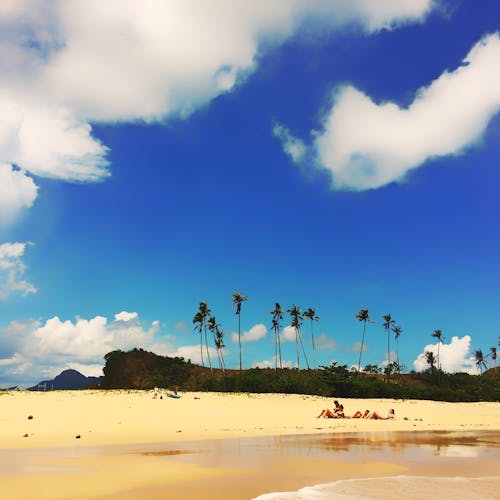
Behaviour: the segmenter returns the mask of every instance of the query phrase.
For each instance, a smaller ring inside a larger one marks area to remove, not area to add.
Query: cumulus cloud
[[[161,352],[154,351],[172,357],[183,357],[186,361],[190,360],[194,363],[201,364],[202,360],[200,350],[200,344],[196,345],[188,345],[182,346],[175,348],[168,347]],[[209,347],[208,351],[210,355],[212,366],[216,366],[217,360],[217,350],[213,347]],[[205,366],[209,365],[205,346],[203,346],[203,358]],[[225,352],[223,350],[223,355]]]
[[[115,315],[115,320],[118,321],[122,321],[127,322],[129,321],[138,319],[138,315],[135,311],[131,313],[126,311],[123,311]]]
[[[294,327],[291,326],[287,326],[283,328],[281,333],[281,337],[280,337],[282,342],[287,342],[287,341],[291,342],[295,342],[296,340],[296,331]]]
[[[36,293],[37,289],[33,284],[23,279],[26,267],[23,261],[24,254],[27,244],[18,242],[16,243],[6,243],[0,244],[0,300],[5,300],[15,293],[19,293],[22,297],[32,293]]]
[[[33,204],[37,196],[37,187],[33,179],[24,172],[14,168],[10,165],[6,164],[0,164],[0,227],[9,225],[16,220],[23,209],[30,208]]]
[[[10,182],[16,186],[7,199],[0,189],[0,206],[7,205],[12,213],[31,205],[36,195],[36,187],[30,174],[75,182],[101,181],[109,175],[105,147],[93,136],[90,123],[136,121],[153,122],[175,117],[185,117],[218,96],[231,90],[257,67],[258,57],[269,43],[280,43],[290,36],[306,22],[331,30],[347,23],[357,23],[366,33],[424,19],[432,6],[432,0],[352,0],[276,0],[272,2],[236,2],[232,0],[218,0],[207,2],[188,0],[165,2],[161,0],[81,0],[59,1],[35,0],[28,2],[1,2],[0,14],[0,163],[20,166],[23,173],[15,176],[10,172]],[[300,157],[300,143],[288,137],[287,147],[296,157]]]
[[[439,345],[439,350],[440,366],[443,371],[452,373],[457,372],[464,372],[472,374],[477,374],[478,370],[475,364],[475,358],[471,354],[471,337],[467,335],[461,338],[454,336],[449,344],[443,343]],[[432,352],[437,360],[438,354],[438,343],[434,344],[429,344],[425,346],[422,353],[414,360],[413,365],[417,371],[423,371],[430,368],[425,359],[425,352]]]
[[[105,317],[99,316],[89,319],[78,318],[74,321],[64,321],[55,316],[44,323],[35,320],[15,321],[0,330],[0,381],[23,383],[34,382],[42,378],[53,377],[67,367],[79,367],[79,371],[87,375],[95,375],[98,366],[102,368],[105,354],[116,349],[129,350],[135,347],[149,348],[156,342],[159,329],[159,321],[154,321],[148,325],[143,324],[136,313],[123,312],[115,316],[114,321],[108,322]],[[116,319],[120,315],[127,315],[128,320]]]
[[[257,341],[265,337],[267,330],[266,326],[263,324],[255,324],[249,331],[244,331],[241,335],[241,343],[248,343]],[[238,333],[234,331],[231,335],[231,342],[238,343],[239,341]]]
[[[479,140],[491,119],[500,110],[500,37],[498,33],[485,37],[472,48],[459,68],[451,72],[446,71],[428,86],[419,90],[410,106],[404,109],[392,102],[375,103],[372,99],[352,86],[335,89],[333,106],[325,118],[323,130],[315,138],[313,146],[318,164],[331,172],[334,187],[358,190],[376,188],[404,178],[408,172],[434,157],[459,154],[467,147]]]

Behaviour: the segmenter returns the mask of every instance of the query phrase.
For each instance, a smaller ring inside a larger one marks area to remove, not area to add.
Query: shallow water
[[[500,477],[489,477],[477,478],[455,477],[409,476],[393,476],[387,477],[341,480],[326,484],[322,484],[303,488],[295,492],[280,492],[270,493],[258,496],[253,500],[307,500],[311,499],[318,500],[383,500],[392,499],[419,500],[439,497],[456,500],[469,500],[472,494],[484,500],[498,500],[500,496]]]

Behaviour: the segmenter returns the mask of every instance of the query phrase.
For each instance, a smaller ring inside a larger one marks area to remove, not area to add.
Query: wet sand
[[[250,499],[266,493],[297,490],[304,487],[346,479],[378,478],[376,482],[356,481],[336,485],[344,494],[369,495],[365,498],[400,498],[403,490],[407,490],[406,499],[428,497],[425,490],[432,483],[444,497],[457,498],[457,493],[474,483],[474,492],[483,499],[498,498],[493,492],[499,492],[500,432],[465,433],[439,432],[401,432],[304,435],[196,441],[174,443],[94,447],[0,451],[0,465],[2,472],[2,489],[9,499],[89,498],[110,499],[159,498]],[[458,477],[462,482],[443,480]]]

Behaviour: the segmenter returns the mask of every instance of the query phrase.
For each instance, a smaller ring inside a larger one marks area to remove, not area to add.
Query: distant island
[[[44,380],[33,386],[26,389],[31,391],[44,390],[80,390],[88,388],[91,386],[99,386],[103,377],[86,377],[78,371],[73,369],[67,369],[62,372],[52,380]]]

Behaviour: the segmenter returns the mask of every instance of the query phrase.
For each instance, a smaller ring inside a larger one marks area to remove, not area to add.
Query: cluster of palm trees
[[[272,316],[272,329],[275,335],[275,369],[283,368],[281,349],[280,331],[285,312],[289,314],[291,319],[290,325],[295,332],[297,363],[297,369],[300,369],[299,344],[308,369],[310,369],[309,361],[304,346],[300,330],[304,319],[310,319],[312,345],[313,349],[314,367],[317,368],[316,357],[316,349],[314,333],[314,322],[319,320],[314,308],[308,308],[303,314],[300,307],[293,305],[285,311],[277,301],[273,310],[269,312]],[[193,318],[194,330],[200,333],[200,354],[202,366],[205,366],[203,346],[205,346],[206,355],[210,369],[212,370],[212,366],[207,337],[207,328],[213,334],[220,368],[224,373],[226,367],[223,356],[224,343],[223,338],[225,334],[208,307],[207,303],[202,301],[199,305],[198,309]],[[232,292],[232,304],[238,319],[239,368],[241,374],[242,368],[241,325],[241,317],[242,303],[249,299],[239,292]]]
[[[487,362],[486,360],[489,356],[493,362],[493,367],[496,373],[496,368],[497,350],[496,346],[492,346],[489,351],[487,355],[484,355],[481,349],[478,349],[474,351],[476,365],[482,375],[483,370],[487,368]],[[498,339],[498,344],[500,347],[500,336]]]
[[[220,369],[224,372],[226,368],[223,356],[223,349],[225,346],[223,341],[224,333],[221,327],[217,322],[215,316],[212,315],[207,303],[202,301],[199,304],[198,310],[193,318],[194,329],[200,332],[200,353],[202,365],[205,367],[203,351],[203,343],[205,344],[207,360],[211,371],[213,371],[207,337],[207,328],[213,335]]]
[[[382,316],[383,321],[382,325],[387,335],[387,374],[390,375],[391,360],[390,337],[391,330],[394,334],[396,343],[396,365],[398,372],[400,371],[399,354],[399,337],[403,331],[401,327],[397,325],[395,321],[391,316],[391,314],[387,314]],[[358,362],[358,372],[361,372],[361,361],[364,345],[367,322],[374,323],[370,318],[369,311],[363,307],[356,315],[356,319],[361,322],[363,322],[363,329]]]
[[[275,370],[283,368],[280,332],[285,313],[290,317],[290,327],[295,331],[296,359],[296,368],[300,370],[300,353],[302,353],[307,369],[311,368],[301,335],[301,328],[304,320],[310,320],[310,327],[313,358],[313,368],[317,369],[316,350],[316,345],[314,333],[314,325],[319,319],[314,308],[309,308],[303,312],[300,307],[293,305],[285,311],[279,302],[275,302],[274,309],[270,311],[272,318],[271,329],[274,333],[275,347]],[[205,366],[204,346],[209,368],[213,371],[208,343],[207,330],[213,335],[213,341],[216,348],[219,367],[224,373],[226,368],[223,355],[224,343],[224,333],[206,302],[201,301],[193,318],[194,330],[198,331],[200,336],[200,350],[201,364]],[[396,370],[400,373],[399,348],[399,338],[403,332],[402,328],[398,326],[390,314],[385,314],[381,324],[387,336],[387,358],[386,373],[389,378],[391,371]],[[242,366],[241,317],[242,304],[249,298],[238,292],[232,292],[232,304],[238,320],[239,368],[241,374]],[[433,372],[437,368],[441,372],[440,346],[445,338],[441,330],[437,329],[430,335],[437,340],[437,356],[431,350],[424,353],[426,361]],[[357,370],[361,373],[361,362],[365,344],[366,324],[375,322],[371,320],[369,310],[362,307],[356,315],[356,319],[363,323],[363,328]],[[479,349],[475,351],[475,362],[481,373],[487,366],[486,359],[490,356],[496,370],[497,347],[490,347],[490,352],[486,355]],[[391,332],[393,333],[396,344],[396,361],[391,364]],[[497,343],[500,347],[500,336]]]

